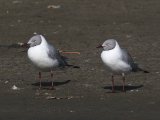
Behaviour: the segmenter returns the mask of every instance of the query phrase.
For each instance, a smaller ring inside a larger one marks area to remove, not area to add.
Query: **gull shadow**
[[[125,91],[128,91],[138,89],[143,87],[143,85],[136,85],[138,86],[130,85],[126,85],[125,87]],[[115,91],[123,91],[123,86],[115,86]],[[112,90],[112,86],[106,86],[102,88],[107,89]]]
[[[51,87],[52,85],[52,81],[44,81],[46,82],[42,81],[41,83],[42,87]],[[57,82],[53,82],[54,86],[57,86],[66,84],[70,82],[72,80],[68,80],[60,82],[55,81]],[[40,82],[37,82],[32,84],[34,86],[38,86],[39,87],[40,86]]]

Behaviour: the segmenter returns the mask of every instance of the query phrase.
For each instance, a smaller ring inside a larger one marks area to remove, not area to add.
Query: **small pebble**
[[[72,96],[71,96],[66,99],[72,99],[74,97]]]
[[[32,33],[35,35],[37,35],[37,32]]]
[[[133,92],[135,90],[130,90],[130,92]]]
[[[72,113],[76,111],[70,110],[71,114]]]
[[[50,96],[49,96],[45,99],[56,99],[56,97]]]
[[[6,84],[10,81],[6,81],[4,83]]]
[[[19,23],[22,21],[20,19],[16,21]]]
[[[133,84],[129,83],[128,86],[131,86]]]
[[[137,90],[134,91],[139,92],[138,88]]]
[[[133,36],[130,35],[126,35],[126,38],[131,38]]]
[[[49,9],[53,8],[54,9],[58,9],[62,6],[58,5],[48,5],[47,8]]]
[[[18,42],[17,45],[22,46],[24,45],[24,43]]]
[[[11,89],[14,90],[20,90],[20,88],[19,88],[15,85],[13,85]]]
[[[50,93],[45,93],[43,94],[48,95]]]

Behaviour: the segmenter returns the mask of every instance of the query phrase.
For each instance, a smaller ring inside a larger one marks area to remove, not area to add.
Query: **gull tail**
[[[132,71],[135,72],[141,71],[145,73],[150,73],[150,72],[139,67],[138,64],[134,63],[132,65],[131,63],[132,69]]]
[[[146,73],[150,73],[150,72],[141,68],[138,68],[138,70],[143,72]]]
[[[68,63],[67,61],[69,60],[67,57],[63,56],[60,57],[62,58],[64,67],[66,66],[67,67],[76,68],[80,68],[81,67],[77,66],[69,64]]]
[[[68,64],[65,66],[75,68],[81,68],[78,66]]]

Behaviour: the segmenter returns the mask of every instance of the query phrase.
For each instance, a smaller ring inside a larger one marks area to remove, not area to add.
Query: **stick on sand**
[[[60,50],[59,52],[61,53],[68,54],[80,54],[80,52],[69,52]]]

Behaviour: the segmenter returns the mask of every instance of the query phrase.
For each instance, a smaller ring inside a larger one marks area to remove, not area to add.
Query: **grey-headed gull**
[[[120,48],[119,44],[118,43],[115,39],[109,39],[107,40],[101,45],[96,48],[103,48],[103,50],[101,54],[101,58],[103,62],[107,67],[108,68],[109,68],[112,73],[112,92],[116,91],[114,89],[114,75],[117,74],[121,74],[123,79],[123,91],[125,91],[125,74],[130,73],[128,72],[132,72],[143,71],[144,73],[148,73],[148,71],[146,71],[140,68],[133,60],[131,56],[126,49],[124,49]]]
[[[68,64],[65,57],[61,56],[58,50],[52,45],[47,42],[45,38],[41,35],[34,35],[34,36],[30,38],[27,44],[29,48],[28,51],[28,57],[29,59],[33,64],[37,69],[38,67],[39,73],[40,87],[41,89],[41,72],[51,72],[51,78],[53,78],[53,70],[57,68],[62,68],[66,66],[73,66]],[[53,79],[52,82],[52,88],[54,89]]]

